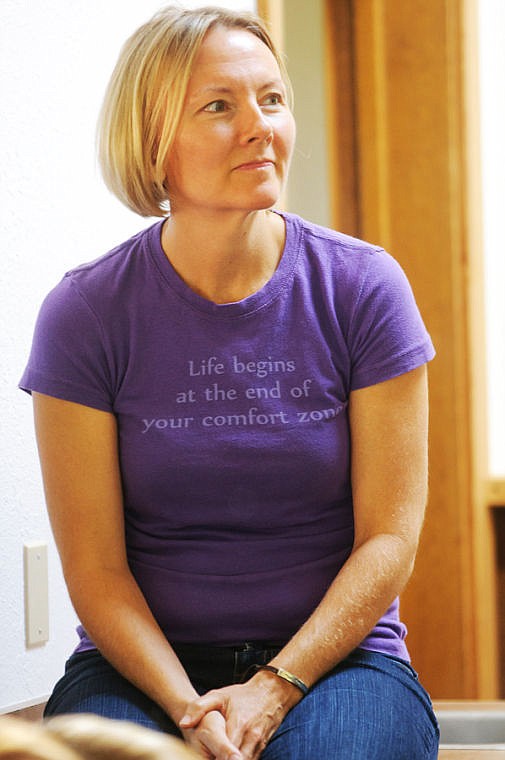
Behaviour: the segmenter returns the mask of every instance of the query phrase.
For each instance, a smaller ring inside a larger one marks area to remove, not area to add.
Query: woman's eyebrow
[[[214,95],[228,95],[234,93],[232,92],[238,88],[224,85],[207,85],[197,90],[191,95],[190,102],[192,102],[201,98]],[[273,87],[280,88],[278,87],[285,88],[282,79],[277,78],[264,83],[260,86],[259,90],[266,90]],[[238,87],[240,90],[240,83]]]
[[[230,94],[234,89],[229,87],[223,86],[215,86],[211,85],[202,88],[196,91],[193,95],[192,100],[210,94]]]

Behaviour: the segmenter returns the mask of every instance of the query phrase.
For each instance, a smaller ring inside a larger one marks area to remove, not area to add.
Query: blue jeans
[[[304,699],[290,711],[262,754],[262,760],[414,760],[436,760],[438,753],[438,727],[429,698],[410,665],[401,660],[381,654],[358,649],[315,685]],[[72,655],[67,664],[65,674],[56,686],[46,708],[45,716],[65,713],[90,712],[111,718],[128,720],[175,735],[180,735],[176,726],[158,706],[115,671],[97,651]],[[173,646],[199,694],[232,683],[240,682],[251,664],[268,662],[280,648],[273,645],[248,643],[238,648],[199,647],[188,645]]]

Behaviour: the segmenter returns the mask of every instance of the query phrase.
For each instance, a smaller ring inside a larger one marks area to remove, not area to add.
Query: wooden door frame
[[[431,462],[430,496],[425,527],[415,573],[401,601],[410,632],[409,643],[415,662],[434,698],[495,698],[499,695],[495,556],[492,517],[488,505],[488,491],[485,411],[485,368],[477,68],[477,0],[333,0],[326,0],[324,43],[326,47],[330,188],[334,227],[383,245],[398,259],[406,271],[439,354],[430,368],[431,406],[430,458]],[[282,0],[260,0],[258,10],[270,21],[276,40],[282,42]]]

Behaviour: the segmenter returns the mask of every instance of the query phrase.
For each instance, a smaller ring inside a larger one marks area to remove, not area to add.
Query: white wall
[[[75,617],[68,600],[46,516],[33,432],[30,399],[16,387],[28,355],[34,322],[42,298],[70,266],[96,257],[150,222],[125,210],[104,188],[95,169],[94,148],[95,122],[105,85],[123,41],[135,28],[166,3],[162,0],[2,0],[0,7],[0,144],[3,150],[0,165],[0,418],[1,422],[0,461],[0,713],[42,701],[50,691],[76,641]],[[24,640],[23,542],[35,539],[49,542],[50,638],[46,645],[27,649]],[[254,9],[254,0],[223,0],[222,6]],[[186,4],[194,7],[203,3],[192,0]]]
[[[479,0],[481,113],[481,136],[485,270],[486,303],[488,387],[489,459],[490,475],[505,478],[505,240],[503,228],[505,213],[505,3],[501,0]]]

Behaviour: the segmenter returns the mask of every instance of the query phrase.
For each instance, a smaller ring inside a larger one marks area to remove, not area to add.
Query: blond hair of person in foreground
[[[77,715],[62,715],[40,723],[31,722],[12,717],[0,717],[0,760],[111,760],[196,760],[197,756],[178,739],[128,722],[103,718],[94,715],[81,714]]]

